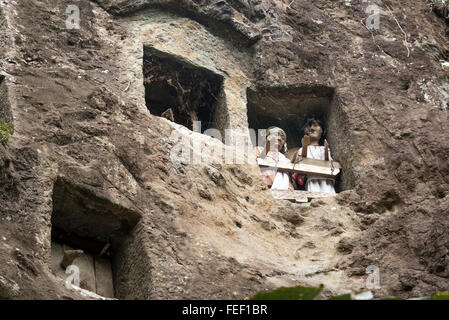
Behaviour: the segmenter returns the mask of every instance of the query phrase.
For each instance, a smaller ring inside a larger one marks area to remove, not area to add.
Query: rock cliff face
[[[76,236],[94,239],[100,244],[109,243],[117,299],[246,298],[262,290],[295,285],[325,285],[324,296],[366,289],[366,267],[375,265],[380,271],[380,288],[373,290],[375,295],[421,296],[449,287],[449,208],[448,35],[446,22],[432,11],[427,1],[227,0],[74,0],[71,7],[56,0],[0,1],[0,117],[14,124],[14,133],[7,145],[0,145],[0,298],[86,298],[64,287],[64,279],[57,277],[51,268],[52,234],[62,227],[68,240]],[[222,162],[219,153],[234,152],[236,133],[273,124],[284,126],[293,142],[303,116],[312,109],[325,119],[334,158],[343,165],[339,196],[302,205],[274,199],[261,181],[254,156],[239,149],[235,153],[246,161]],[[209,85],[219,85],[219,93],[207,114],[219,134],[234,130],[226,144],[154,114],[146,89],[177,103],[193,102],[193,86],[182,101],[174,100],[173,85],[178,64],[206,79],[197,96]],[[182,140],[194,157],[203,161],[173,161],[173,151]],[[159,74],[145,68],[149,60],[160,62]],[[79,8],[79,28],[72,28],[77,19],[73,18]],[[378,12],[379,28],[371,28]]]

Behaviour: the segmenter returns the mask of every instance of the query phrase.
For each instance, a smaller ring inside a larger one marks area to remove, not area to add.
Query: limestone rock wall
[[[376,265],[381,273],[381,287],[374,294],[424,295],[448,287],[448,221],[449,206],[448,125],[448,80],[444,62],[449,58],[446,22],[430,11],[426,0],[376,2],[380,10],[380,29],[370,31],[362,23],[367,17],[365,1],[349,1],[232,0],[220,1],[121,0],[73,1],[80,11],[80,29],[66,29],[67,5],[55,0],[0,1],[1,115],[10,115],[15,129],[9,144],[0,148],[0,298],[84,298],[64,288],[64,281],[51,271],[51,235],[55,181],[64,181],[76,191],[67,195],[80,199],[88,210],[106,209],[120,221],[139,220],[125,238],[113,238],[121,273],[114,277],[119,298],[171,299],[246,298],[262,290],[281,286],[325,284],[325,295],[365,289],[366,267]],[[149,113],[145,105],[142,66],[144,45],[223,77],[225,127],[241,130],[248,128],[246,104],[248,90],[255,92],[286,90],[300,95],[311,88],[332,88],[334,93],[328,121],[334,158],[343,164],[345,175],[340,196],[305,206],[274,200],[262,182],[251,154],[245,164],[223,164],[214,152],[203,164],[173,163],[169,153],[182,138],[196,153],[199,145],[208,150],[228,150],[232,147]]]

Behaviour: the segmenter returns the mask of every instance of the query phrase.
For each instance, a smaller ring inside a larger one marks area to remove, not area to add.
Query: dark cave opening
[[[53,195],[53,205],[51,237],[51,268],[54,274],[63,279],[67,279],[66,268],[70,265],[74,265],[79,268],[80,287],[107,298],[122,298],[122,288],[128,285],[119,279],[126,279],[130,268],[122,262],[133,247],[132,231],[138,222],[140,217],[130,211],[115,205],[104,199],[98,198],[87,190],[71,184],[59,177],[54,184]]]
[[[143,70],[146,105],[151,114],[164,117],[170,120],[193,130],[193,121],[201,121],[201,133],[210,128],[222,128],[223,124],[219,123],[221,117],[219,113],[220,106],[223,102],[222,93],[223,78],[207,69],[195,66],[187,62],[154,49],[150,47],[144,47]]]
[[[248,89],[247,93],[248,103],[247,107],[249,127],[257,132],[260,129],[265,129],[271,126],[277,126],[283,129],[287,135],[287,142],[289,149],[298,148],[301,144],[301,140],[303,136],[302,127],[308,117],[314,115],[322,120],[327,127],[334,91],[332,88],[324,87],[314,87],[312,88],[278,89],[272,88],[269,89],[255,90]],[[253,145],[265,145],[265,137],[258,137],[257,142],[253,140]]]
[[[247,89],[247,108],[249,128],[255,130],[256,136],[251,135],[253,146],[265,146],[265,138],[259,130],[266,129],[271,126],[276,126],[281,128],[287,133],[287,143],[289,151],[285,154],[288,158],[293,157],[301,146],[301,140],[304,136],[302,128],[307,118],[314,116],[320,119],[326,128],[327,132],[326,138],[329,143],[332,157],[341,164],[344,169],[349,158],[346,148],[344,133],[345,121],[337,102],[335,98],[335,89],[330,87],[320,86],[313,86],[311,87],[287,88],[274,88],[252,89]],[[335,186],[336,192],[340,192],[351,187],[353,182],[350,175],[344,171],[337,177]]]

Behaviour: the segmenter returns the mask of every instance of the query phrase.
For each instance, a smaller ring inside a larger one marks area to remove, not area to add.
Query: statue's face
[[[321,126],[315,121],[313,121],[311,125],[305,130],[305,134],[309,136],[311,140],[311,141],[318,142],[321,138],[323,131]]]
[[[286,138],[284,134],[280,130],[276,129],[271,129],[268,134],[267,139],[270,143],[270,150],[272,151],[276,150],[279,151],[284,145],[286,141]]]

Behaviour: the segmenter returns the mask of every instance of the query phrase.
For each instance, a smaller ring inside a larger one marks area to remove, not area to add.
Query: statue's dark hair
[[[324,145],[324,141],[326,138],[327,134],[327,130],[323,122],[317,117],[313,115],[306,120],[302,128],[302,131],[304,135],[306,131],[311,126],[313,122],[317,122],[321,127],[323,132],[320,139],[319,144],[319,145],[323,146]]]

